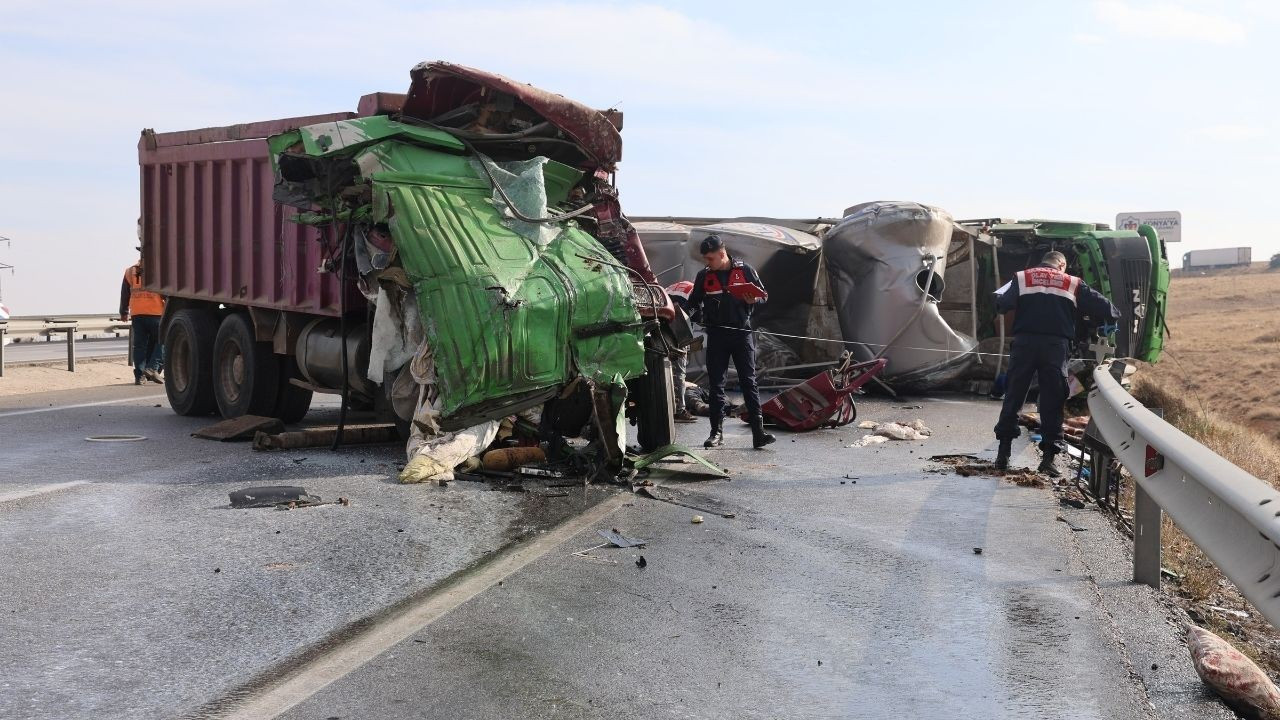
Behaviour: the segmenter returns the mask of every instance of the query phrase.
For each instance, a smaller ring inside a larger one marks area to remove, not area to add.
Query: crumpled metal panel
[[[974,339],[953,330],[939,313],[937,298],[925,300],[922,286],[928,274],[928,258],[933,257],[937,275],[945,283],[946,255],[956,226],[950,215],[941,209],[910,202],[872,202],[850,208],[850,213],[824,236],[823,248],[843,338],[858,359],[867,360],[883,350],[888,363],[883,376],[903,387],[921,389],[936,387],[962,376],[973,360]]]
[[[411,83],[402,111],[407,116],[428,120],[477,99],[479,89],[485,88],[512,95],[571,137],[594,159],[594,167],[612,173],[622,156],[621,134],[607,116],[599,111],[565,97],[527,84],[519,83],[503,76],[452,63],[436,61],[421,63],[411,71]]]
[[[374,181],[375,219],[386,218],[417,296],[427,340],[434,347],[443,416],[509,414],[521,403],[534,404],[542,391],[555,388],[580,374],[596,382],[614,382],[641,375],[644,371],[641,327],[628,277],[616,268],[578,256],[612,260],[589,234],[570,225],[543,250],[510,229],[492,203],[488,184],[392,182],[393,170]],[[380,147],[380,162],[384,168],[427,168],[436,152],[397,143]],[[447,156],[441,157],[452,172],[462,170]]]

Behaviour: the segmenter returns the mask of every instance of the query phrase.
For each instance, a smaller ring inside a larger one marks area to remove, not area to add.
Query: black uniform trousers
[[[751,416],[756,417],[760,415],[760,403],[756,377],[755,358],[756,352],[753,333],[749,330],[723,329],[714,329],[707,332],[706,364],[711,388],[710,415],[712,427],[720,427],[725,405],[725,373],[731,359],[737,371],[739,384],[745,403]]]
[[[1042,440],[1039,447],[1047,453],[1055,453],[1062,436],[1063,409],[1067,396],[1067,368],[1070,343],[1067,339],[1059,336],[1023,334],[1015,337],[1012,344],[1005,396],[999,420],[995,428],[997,438],[1003,440],[1019,437],[1018,414],[1025,402],[1032,378],[1039,377],[1039,399],[1038,404]]]

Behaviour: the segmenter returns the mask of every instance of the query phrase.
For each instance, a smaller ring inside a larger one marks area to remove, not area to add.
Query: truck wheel
[[[249,319],[242,313],[231,313],[222,322],[214,342],[213,365],[214,393],[219,410],[224,418],[233,418],[248,414],[269,416],[274,412],[279,392],[279,363],[269,344],[256,342]]]
[[[177,414],[185,416],[202,416],[212,414],[217,408],[214,392],[212,372],[214,343],[217,330],[217,318],[209,311],[189,308],[177,311],[170,320],[164,342],[166,350],[165,387],[170,406]]]
[[[637,400],[639,413],[637,420],[637,442],[643,451],[650,452],[673,442],[675,435],[673,412],[674,403],[672,383],[672,372],[669,359],[664,355],[652,352],[646,352],[646,373],[640,382]]]
[[[307,413],[313,398],[313,391],[293,384],[290,380],[301,375],[296,368],[296,363],[294,358],[290,356],[281,356],[279,374],[279,394],[273,416],[288,424],[298,423]]]

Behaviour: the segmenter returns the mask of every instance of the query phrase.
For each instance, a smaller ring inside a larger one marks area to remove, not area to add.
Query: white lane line
[[[50,407],[19,410],[14,411],[0,412],[0,418],[82,408],[136,402],[149,401],[166,398],[165,394],[151,395],[125,398],[121,399],[83,403]]]
[[[81,480],[55,484],[45,485],[0,493],[0,503],[2,503],[34,497],[67,489],[83,485],[89,484],[89,481]]]
[[[216,717],[225,720],[257,720],[276,717],[410,637],[449,612],[550,552],[583,530],[603,519],[634,498],[628,494],[619,494],[600,503],[584,513],[527,543],[511,549],[476,572],[465,576],[440,589],[399,613],[382,621],[343,644],[290,671],[269,685],[252,693],[231,708],[216,713]]]

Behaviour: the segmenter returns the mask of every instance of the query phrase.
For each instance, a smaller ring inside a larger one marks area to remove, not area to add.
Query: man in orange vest
[[[165,303],[163,296],[143,288],[143,261],[140,257],[138,262],[125,270],[120,299],[120,321],[131,321],[131,340],[135,380],[135,385],[141,385],[144,378],[155,383],[164,382],[159,373],[163,360],[163,349],[160,337],[160,321]]]

